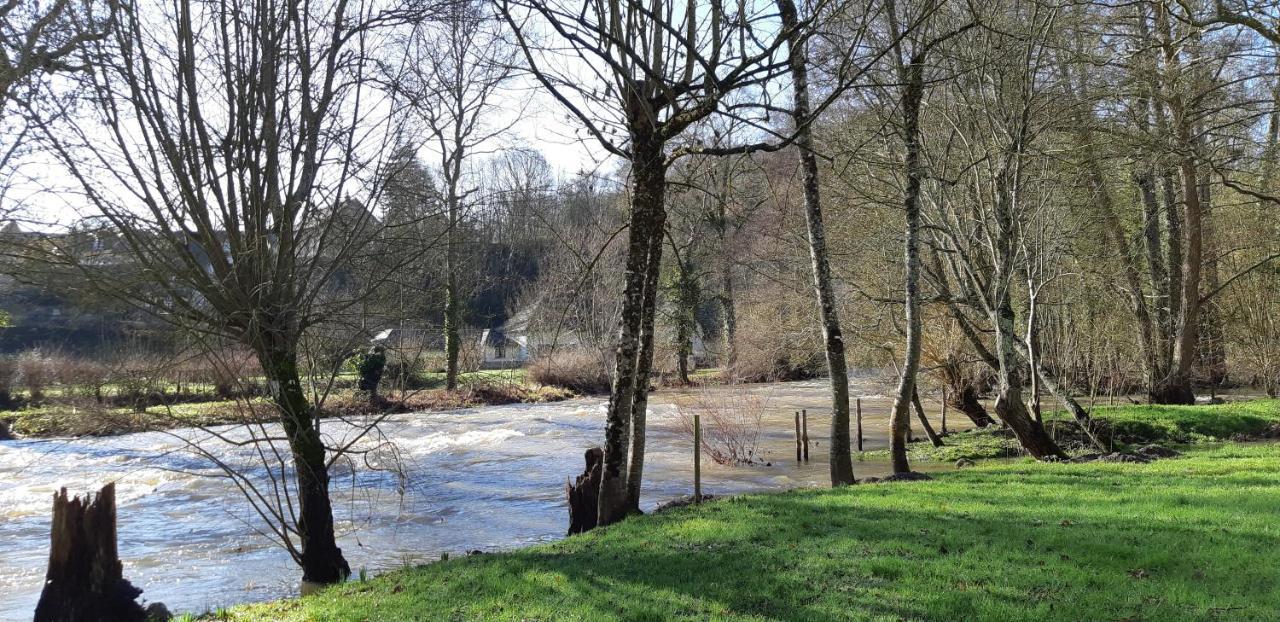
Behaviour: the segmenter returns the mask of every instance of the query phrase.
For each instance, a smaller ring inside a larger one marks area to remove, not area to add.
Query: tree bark
[[[566,493],[569,509],[570,525],[567,534],[572,535],[588,531],[597,525],[598,515],[598,503],[603,455],[602,449],[594,447],[585,451],[585,470],[573,483],[566,483]]]
[[[1019,341],[1014,324],[1014,314],[1011,306],[1006,298],[998,308],[991,322],[995,328],[996,354],[999,364],[997,371],[998,383],[998,392],[995,408],[997,416],[1012,430],[1022,446],[1029,454],[1038,459],[1051,458],[1066,458],[1065,454],[1048,435],[1043,427],[1032,419],[1022,398],[1022,380],[1020,370],[1022,366],[1016,358],[1017,345]]]
[[[1177,43],[1173,38],[1167,6],[1158,2],[1155,7],[1157,32],[1164,55],[1168,88],[1166,97],[1175,141],[1181,153],[1178,168],[1181,185],[1182,213],[1182,276],[1178,294],[1180,312],[1177,317],[1172,363],[1168,374],[1157,383],[1152,392],[1152,401],[1159,403],[1192,404],[1195,400],[1191,372],[1198,353],[1200,314],[1200,285],[1202,265],[1202,208],[1198,184],[1198,170],[1189,109],[1180,90],[1181,65]]]
[[[461,173],[461,152],[454,156],[448,182],[447,208],[448,212],[448,228],[446,232],[445,266],[446,278],[444,328],[446,359],[446,390],[453,390],[457,388],[459,371],[461,305],[457,274],[458,269],[457,260],[458,233],[460,204],[458,184]]]
[[[947,396],[948,405],[964,414],[977,428],[984,428],[995,423],[980,402],[978,388],[973,381],[966,377],[959,368],[959,364],[950,362],[943,367],[943,375],[948,387]]]
[[[82,622],[92,620],[108,622],[140,622],[146,618],[146,611],[134,600],[143,592],[123,578],[123,570],[117,551],[115,484],[109,482],[92,498],[68,497],[66,487],[54,495],[49,562],[44,586],[34,614],[34,622]]]
[[[925,432],[927,437],[934,447],[940,447],[944,446],[943,440],[936,432],[929,421],[925,412],[920,398],[918,392],[918,387],[913,387],[913,391],[911,400],[918,418]]]
[[[303,581],[318,584],[338,583],[350,575],[350,568],[336,542],[330,496],[326,452],[315,415],[305,395],[301,382],[295,352],[280,343],[272,345],[272,340],[282,332],[274,332],[265,335],[258,346],[258,357],[268,381],[273,402],[280,411],[281,422],[294,460],[297,500],[296,529],[301,544],[298,562],[303,570]]]
[[[645,293],[652,245],[656,242],[660,250],[664,222],[665,162],[664,146],[643,114],[632,114],[632,196],[624,292],[613,382],[608,405],[601,485],[598,506],[599,525],[608,525],[623,519],[630,509],[628,501],[628,457],[636,392],[640,386],[638,375],[643,333],[646,318],[652,318],[653,305],[646,305]]]
[[[657,234],[651,239],[645,278],[645,289],[643,301],[644,313],[642,324],[641,349],[638,357],[636,375],[636,385],[632,410],[631,449],[626,485],[628,512],[639,512],[645,454],[647,411],[647,402],[650,386],[655,335],[655,320],[662,251],[662,225],[657,225]]]
[[[792,0],[777,0],[782,26],[787,32],[789,66],[793,81],[794,99],[792,114],[796,127],[796,143],[801,164],[806,218],[815,292],[818,299],[832,394],[832,420],[829,447],[830,480],[833,487],[854,484],[850,439],[850,418],[847,365],[844,345],[827,253],[819,187],[819,174],[810,124],[811,118],[809,101],[806,52],[798,27],[799,21],[795,4]]]
[[[906,176],[906,185],[903,201],[905,216],[904,262],[905,268],[905,309],[906,331],[905,357],[890,419],[890,452],[894,473],[910,472],[906,448],[910,435],[910,408],[917,391],[916,385],[921,353],[921,331],[919,282],[920,278],[920,256],[919,241],[921,220],[920,195],[923,172],[920,157],[919,112],[923,96],[923,58],[916,57],[906,66],[900,68],[905,86],[902,97],[903,131],[906,150],[904,165]],[[930,428],[927,432],[934,441],[936,437]]]

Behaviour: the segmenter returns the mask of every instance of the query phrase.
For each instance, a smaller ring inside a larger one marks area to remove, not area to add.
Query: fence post
[[[802,428],[803,446],[803,460],[807,463],[810,459],[809,451],[810,447],[809,438],[807,430],[807,410],[802,408],[801,413]]]
[[[802,449],[801,423],[799,411],[795,411],[795,427],[796,449],[796,458],[797,462],[801,462],[803,458]]]
[[[861,397],[856,398],[856,432],[857,450],[862,453],[863,450],[863,437],[862,414],[862,410]]]
[[[701,479],[701,462],[700,458],[701,450],[701,434],[700,415],[695,413],[694,420],[694,504],[700,504],[702,500]]]

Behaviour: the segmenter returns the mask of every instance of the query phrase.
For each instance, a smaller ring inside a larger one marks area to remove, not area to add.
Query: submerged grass
[[[473,556],[391,573],[371,580],[337,586],[310,597],[231,609],[233,620],[593,620],[1274,620],[1280,608],[1279,524],[1275,519],[1280,489],[1280,446],[1231,444],[1149,464],[993,464],[939,475],[934,481],[872,485],[741,497],[639,518],[556,543],[507,553]]]

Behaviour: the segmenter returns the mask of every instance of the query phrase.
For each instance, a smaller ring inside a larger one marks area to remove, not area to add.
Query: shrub
[[[367,352],[357,356],[355,362],[356,370],[359,376],[358,389],[368,393],[372,396],[376,396],[378,386],[384,373],[387,361],[386,350],[381,346],[374,346]]]
[[[610,363],[611,355],[605,351],[597,351],[587,348],[555,349],[548,354],[540,356],[530,365],[528,376],[531,380],[542,385],[563,387],[582,394],[600,394],[609,392],[612,382],[612,367]]]
[[[705,389],[694,393],[691,405],[678,407],[678,416],[681,427],[689,438],[693,437],[694,414],[700,415],[702,432],[701,437],[702,451],[715,462],[722,465],[749,465],[759,462],[757,454],[761,425],[768,405],[766,398],[739,388],[721,389],[712,393]]]
[[[49,357],[42,351],[38,349],[33,349],[18,355],[16,363],[16,384],[26,389],[30,401],[41,401],[44,397],[44,392],[54,379],[54,370]]]
[[[732,367],[726,370],[732,380],[747,382],[770,382],[814,378],[826,372],[825,353],[819,333],[813,329],[812,313],[806,309],[801,312],[789,297],[778,296],[744,304],[740,307],[736,344],[736,359]]]

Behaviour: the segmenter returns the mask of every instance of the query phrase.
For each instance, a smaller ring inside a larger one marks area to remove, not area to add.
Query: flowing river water
[[[166,603],[171,610],[199,612],[236,603],[295,595],[300,574],[285,551],[264,533],[265,524],[237,488],[209,459],[187,450],[187,441],[197,441],[260,486],[267,482],[266,469],[250,448],[213,440],[209,431],[190,429],[99,438],[0,441],[0,620],[29,620],[40,592],[47,561],[51,497],[61,486],[82,494],[113,480],[117,484],[119,550],[126,578],[144,590],[144,599]],[[362,440],[356,466],[335,465],[332,486],[340,544],[354,571],[378,572],[477,549],[491,552],[562,538],[567,525],[564,481],[582,470],[584,450],[603,441],[604,399],[585,398],[550,404],[525,404],[399,415],[387,419],[378,430],[387,443]],[[828,482],[829,387],[824,380],[657,392],[651,395],[643,502],[644,510],[692,492],[692,441],[680,415],[698,408],[762,412],[757,465],[722,467],[703,457],[703,490],[716,495],[822,486]],[[863,396],[865,449],[883,448],[887,445],[888,388],[873,378],[854,379],[850,393]],[[811,462],[796,464],[794,410],[808,408]],[[323,431],[339,443],[360,430],[354,423],[326,420]],[[854,463],[858,478],[887,473],[887,463],[868,459]],[[242,427],[212,429],[232,441],[247,437]],[[926,404],[937,428],[938,405]],[[952,429],[966,427],[958,416],[947,423]]]

